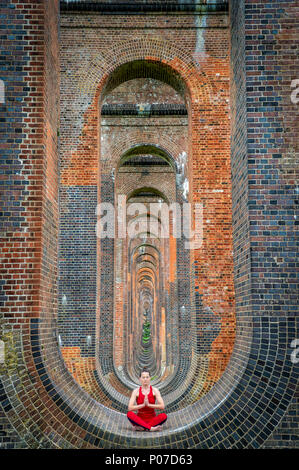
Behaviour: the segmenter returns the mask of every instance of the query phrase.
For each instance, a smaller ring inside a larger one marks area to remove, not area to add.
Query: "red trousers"
[[[152,426],[153,427],[163,424],[167,419],[167,415],[164,413],[159,414],[154,417],[150,420],[149,421],[145,421],[141,418],[136,415],[132,410],[127,413],[127,417],[132,424],[136,426],[140,426],[144,428],[150,430]]]

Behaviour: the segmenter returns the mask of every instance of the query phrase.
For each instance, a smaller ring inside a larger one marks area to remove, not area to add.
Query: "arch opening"
[[[150,61],[135,61],[117,68],[107,80],[102,93],[101,116],[101,142],[105,141],[101,148],[100,160],[105,161],[101,168],[101,178],[104,170],[108,178],[112,177],[115,204],[122,197],[126,208],[125,225],[127,230],[122,239],[115,239],[113,246],[114,254],[114,274],[111,278],[114,302],[110,311],[113,318],[113,362],[110,369],[126,387],[137,382],[141,366],[150,364],[154,383],[162,384],[173,380],[180,361],[179,348],[183,348],[179,333],[180,312],[178,306],[180,294],[178,289],[177,272],[181,271],[183,277],[183,264],[190,264],[190,253],[184,251],[174,236],[174,224],[178,224],[169,208],[173,204],[179,204],[183,202],[181,180],[188,173],[188,117],[181,113],[183,107],[187,113],[186,102],[188,91],[184,81],[176,71],[164,63]],[[166,127],[176,123],[177,147],[174,156],[172,143],[164,131],[160,135],[159,126]],[[145,266],[151,273],[150,298],[143,296],[150,280],[144,273]],[[185,361],[190,361],[192,356],[192,346],[185,343]],[[146,262],[144,258],[152,253],[152,246],[156,247],[155,263]],[[106,197],[104,188],[108,188],[106,177],[100,196],[101,201]],[[134,249],[142,241],[143,259]],[[97,354],[104,370],[103,349]],[[150,344],[144,344],[145,330],[150,336]],[[152,307],[145,309],[143,301],[145,297]],[[120,219],[115,216],[115,227],[119,227]],[[108,156],[112,154],[116,156],[111,158],[114,162],[108,163]],[[141,205],[139,212],[127,213],[134,210]],[[155,108],[155,114],[146,112]],[[109,140],[113,131],[113,142]],[[101,330],[101,319],[97,322]]]
[[[121,69],[126,70],[128,63],[112,71],[118,75],[114,80],[106,79],[97,107],[99,153],[98,158],[97,196],[99,204],[104,203],[114,206],[112,230],[114,239],[97,239],[97,260],[96,280],[97,290],[95,332],[95,375],[99,388],[109,397],[105,402],[109,407],[120,410],[126,410],[128,393],[138,382],[140,368],[144,365],[150,366],[154,384],[158,385],[167,400],[169,411],[174,411],[193,403],[206,394],[219,377],[215,374],[215,381],[209,379],[209,363],[212,343],[216,340],[220,330],[220,318],[216,308],[208,311],[201,300],[195,280],[199,278],[195,250],[185,248],[189,235],[184,226],[185,206],[196,201],[192,183],[194,164],[192,160],[194,146],[193,127],[194,114],[190,106],[194,101],[183,79],[175,71],[175,80],[181,79],[182,87],[171,88],[172,79],[161,80],[163,74],[173,75],[172,67],[161,63],[164,72],[158,75],[159,61],[147,61],[147,66],[135,75],[121,75]],[[128,206],[142,205],[139,214],[128,212]],[[211,324],[212,334],[201,326],[207,322]],[[194,214],[191,209],[190,226],[195,227]],[[151,205],[158,206],[157,214],[151,215]],[[164,226],[168,226],[168,237],[163,236]],[[193,390],[188,399],[183,398],[189,389]],[[182,106],[189,112],[186,116],[180,112]],[[154,220],[153,228],[148,226],[149,218]],[[125,209],[124,213],[118,211],[119,204]],[[160,211],[160,205],[167,209],[168,213]],[[148,112],[154,105],[155,113]],[[97,389],[94,397],[100,396]],[[128,228],[134,235],[128,234]],[[153,63],[153,70],[148,72]]]

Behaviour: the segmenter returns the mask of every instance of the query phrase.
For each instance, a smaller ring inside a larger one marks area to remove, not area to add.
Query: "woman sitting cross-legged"
[[[135,430],[139,430],[158,431],[162,429],[162,424],[166,422],[168,416],[164,413],[156,415],[155,410],[156,409],[164,410],[164,402],[158,389],[150,385],[150,374],[147,370],[143,370],[140,374],[140,379],[141,387],[134,389],[129,402],[127,417],[132,424]],[[137,410],[137,414],[133,412]]]

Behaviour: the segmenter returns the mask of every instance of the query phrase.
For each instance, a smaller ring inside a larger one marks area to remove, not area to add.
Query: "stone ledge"
[[[144,105],[126,104],[117,104],[113,105],[102,105],[101,116],[131,116],[147,116],[145,117],[154,116],[168,116],[187,115],[187,108],[183,105],[178,105],[148,104]]]

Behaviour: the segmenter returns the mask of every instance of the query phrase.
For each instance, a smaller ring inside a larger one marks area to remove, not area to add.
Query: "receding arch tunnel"
[[[190,159],[193,152],[190,123],[192,112],[189,89],[184,80],[174,69],[165,64],[150,60],[139,60],[118,66],[107,79],[99,100],[99,176],[97,190],[97,202],[112,207],[110,227],[113,237],[97,237],[95,282],[97,291],[94,325],[94,333],[90,335],[94,344],[96,385],[92,393],[95,398],[104,392],[113,401],[108,401],[110,407],[125,411],[129,391],[138,381],[139,373],[143,366],[149,367],[153,380],[165,396],[169,411],[179,409],[189,403],[185,396],[188,390],[194,390],[189,399],[191,403],[208,392],[211,386],[220,376],[215,375],[213,380],[208,379],[211,347],[221,330],[219,313],[210,309],[208,314],[197,296],[195,251],[186,248],[187,226],[193,227],[195,222],[193,211],[187,225],[183,205],[194,204],[193,194],[188,193],[193,184],[193,173]],[[200,316],[211,325],[213,334],[203,331]],[[232,340],[234,331],[230,330]]]
[[[110,315],[113,320],[113,326],[110,330],[110,334],[113,339],[113,351],[105,356],[103,348],[99,347],[98,356],[103,376],[108,374],[107,363],[113,356],[110,369],[125,386],[138,382],[139,373],[142,366],[149,365],[156,384],[171,383],[179,364],[179,356],[178,351],[181,343],[178,331],[180,313],[177,306],[179,296],[175,274],[177,270],[177,250],[180,254],[179,263],[184,256],[178,247],[172,234],[163,237],[166,222],[157,208],[156,214],[152,214],[151,208],[162,204],[168,207],[170,202],[180,202],[180,189],[178,185],[178,169],[181,162],[165,148],[165,142],[159,138],[156,131],[152,130],[153,139],[141,132],[138,141],[133,139],[126,150],[119,154],[118,160],[114,164],[113,180],[115,205],[124,196],[126,201],[125,237],[121,240],[115,238],[112,250],[114,254],[114,278],[110,274],[110,281],[114,291],[114,303]],[[102,130],[107,119],[109,109],[114,117],[117,108],[122,119],[132,123],[133,109],[130,105],[133,100],[135,107],[135,116],[144,123],[153,111],[150,103],[145,105],[138,103],[134,97],[141,96],[144,89],[149,97],[149,91],[158,90],[157,96],[163,97],[163,93],[168,95],[167,106],[163,101],[155,104],[154,115],[161,108],[164,114],[171,104],[172,114],[177,107],[180,111],[185,107],[184,96],[186,88],[178,74],[167,66],[149,61],[141,61],[118,68],[113,76],[108,79],[104,92],[105,97],[102,106]],[[108,318],[106,306],[105,310],[98,320],[100,345],[102,335],[107,336],[107,330],[103,324],[103,319]],[[105,200],[105,190],[108,186],[106,182],[101,191],[101,200]],[[122,289],[122,301],[118,301],[117,293]],[[105,155],[112,151],[108,147],[102,150]],[[161,177],[164,181],[165,191],[160,187]],[[121,103],[116,103],[115,96],[122,97]],[[147,259],[150,255],[154,258],[154,264]],[[116,216],[115,227],[121,222]],[[173,220],[170,214],[170,224],[167,220],[172,229]],[[170,297],[172,298],[173,305],[170,312]],[[186,136],[188,126],[182,129]],[[192,354],[189,347],[189,362]],[[140,206],[136,216],[135,209]],[[143,305],[146,298],[147,308]],[[165,232],[169,233],[168,225]]]
[[[119,239],[98,241],[98,275],[102,294],[98,299],[96,352],[99,376],[103,387],[116,398],[118,389],[129,388],[138,382],[139,370],[144,366],[149,366],[154,382],[165,395],[169,410],[178,408],[187,401],[181,399],[192,381],[203,383],[207,374],[207,369],[198,353],[198,306],[193,274],[194,252],[185,248],[185,221],[173,214],[173,206],[178,205],[180,217],[185,214],[181,210],[182,205],[192,201],[187,190],[192,177],[188,155],[192,153],[192,147],[188,137],[190,133],[187,106],[188,89],[179,75],[167,66],[151,61],[138,61],[121,67],[108,79],[102,95],[101,140],[105,142],[101,149],[101,185],[98,192],[99,201],[114,201],[115,211],[115,234],[123,234]],[[171,119],[179,119],[178,147],[169,146],[168,140],[159,136],[159,127],[152,128],[151,122],[154,118],[154,124],[161,122],[171,125]],[[127,129],[126,143],[122,142],[122,128]],[[119,200],[125,210],[120,217],[118,210]],[[107,269],[109,262],[105,262],[106,256],[113,264],[113,269]],[[99,300],[108,296],[111,300],[108,304]],[[221,330],[215,327],[213,340]],[[218,325],[219,317],[211,311]],[[205,352],[205,338],[200,350]],[[115,389],[111,392],[111,380]],[[150,255],[155,262],[149,260]],[[144,103],[145,95],[148,101]]]

